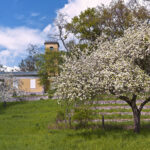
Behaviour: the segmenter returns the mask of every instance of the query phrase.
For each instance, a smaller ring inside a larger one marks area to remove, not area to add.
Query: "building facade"
[[[0,76],[4,77],[6,74],[6,76],[11,78],[12,80],[12,86],[16,89],[24,94],[28,95],[31,94],[38,94],[40,95],[44,93],[44,90],[43,85],[40,84],[40,82],[37,72],[2,72],[1,71]]]

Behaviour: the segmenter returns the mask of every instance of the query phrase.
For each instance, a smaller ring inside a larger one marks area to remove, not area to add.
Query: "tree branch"
[[[125,96],[119,96],[118,98],[124,101],[130,105],[131,107],[131,102],[129,98]]]
[[[69,51],[64,40],[65,40],[62,36],[63,32],[61,31],[63,30],[61,26],[59,25],[58,24],[59,33],[59,37],[63,44],[63,45],[67,51],[68,52]]]
[[[124,96],[119,96],[118,98],[124,101],[128,104],[129,104],[130,107],[131,105],[131,101],[128,97]],[[113,87],[112,89],[109,89],[109,91],[111,94],[116,96],[116,92],[115,94]],[[133,96],[134,96],[134,95],[133,94]],[[132,99],[133,99],[133,98],[132,97]]]
[[[142,103],[141,104],[139,108],[140,113],[141,112],[145,104],[148,104],[146,103],[150,102],[150,97],[149,97]]]

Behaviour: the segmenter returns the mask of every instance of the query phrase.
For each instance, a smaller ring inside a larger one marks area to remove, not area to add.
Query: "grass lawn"
[[[8,103],[7,107],[5,108],[2,107],[2,102],[0,105],[0,150],[150,150],[150,124],[143,124],[142,130],[140,135],[134,134],[132,130],[127,130],[120,128],[120,124],[114,124],[114,128],[108,128],[104,131],[103,129],[94,129],[96,130],[88,129],[82,129],[78,130],[68,129],[60,129],[54,130],[49,128],[55,121],[56,114],[59,109],[61,109],[54,100],[44,100],[46,101],[22,102],[12,103]],[[127,126],[127,123],[123,124]]]

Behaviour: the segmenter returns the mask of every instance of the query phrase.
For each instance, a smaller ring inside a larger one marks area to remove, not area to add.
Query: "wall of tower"
[[[52,50],[57,51],[59,50],[58,44],[45,44],[45,48],[46,52],[49,51],[50,51],[50,47],[51,47],[55,48]]]

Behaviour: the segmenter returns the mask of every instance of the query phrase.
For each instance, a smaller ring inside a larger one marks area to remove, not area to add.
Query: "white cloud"
[[[25,27],[10,28],[4,27],[0,27],[0,60],[0,64],[6,65],[12,63],[10,62],[14,63],[15,62],[15,58],[21,56],[21,57],[26,54],[26,50],[29,44],[43,45],[45,37],[45,33],[39,30],[35,29],[33,29]]]
[[[80,14],[80,12],[86,10],[88,8],[90,8],[98,6],[102,4],[107,5],[112,1],[110,0],[68,0],[68,4],[67,4],[61,9],[57,11],[65,14],[69,17],[69,19],[75,16]]]
[[[2,51],[0,51],[0,64],[7,64],[7,62],[8,60],[12,60],[9,57],[11,56],[9,50],[2,50]],[[9,59],[8,59],[9,58]]]
[[[22,14],[17,14],[15,15],[16,19],[21,20],[22,20],[26,17]]]
[[[39,19],[41,20],[46,20],[47,18],[48,17],[44,16]]]
[[[86,10],[87,8],[91,8],[102,5],[102,4],[105,5],[109,5],[112,0],[68,0],[68,3],[61,9],[56,12],[60,12],[67,15],[69,18],[67,19],[70,19],[75,16],[79,15],[81,12],[82,11]],[[148,3],[144,2],[144,0],[137,0],[138,3],[142,5],[146,5]],[[126,4],[128,1],[129,3],[129,0],[124,0]],[[112,1],[116,1],[118,0],[114,0]]]
[[[46,26],[43,30],[44,33],[46,34],[51,32],[52,26],[51,24],[50,24]]]
[[[41,14],[33,12],[32,14],[31,12],[31,17],[36,17],[40,15]]]

